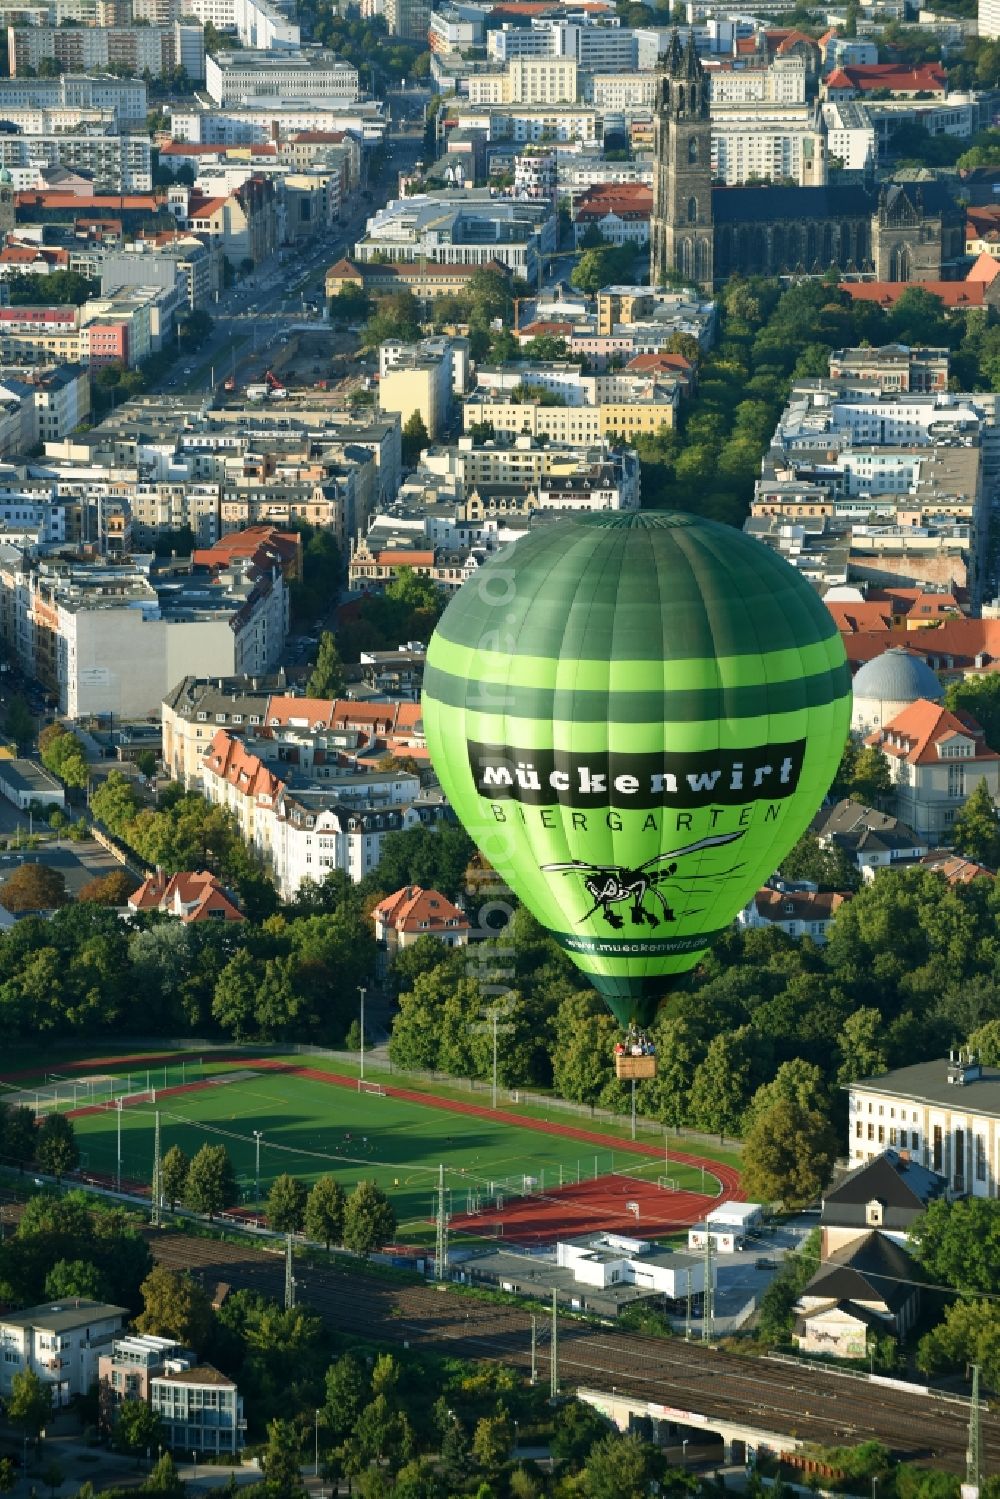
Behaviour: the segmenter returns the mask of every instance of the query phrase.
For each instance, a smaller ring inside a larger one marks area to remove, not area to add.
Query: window
[[[963,1182],[965,1175],[965,1129],[956,1128],[954,1139],[955,1158],[954,1179],[956,1183]]]
[[[942,1127],[939,1125],[934,1125],[933,1130],[932,1165],[934,1170],[940,1172],[943,1164],[943,1144]]]
[[[911,1131],[911,1148],[914,1150],[918,1150],[920,1145],[920,1137],[918,1132],[914,1130],[915,1131]]]
[[[975,1170],[976,1180],[985,1182],[987,1178],[986,1138],[978,1133],[975,1137],[975,1155],[976,1159]]]
[[[699,149],[697,137],[690,137],[688,144],[688,160],[689,164],[697,164],[699,157]]]

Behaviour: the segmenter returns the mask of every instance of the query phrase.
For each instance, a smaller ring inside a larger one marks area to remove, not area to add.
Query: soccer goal
[[[675,1177],[662,1175],[657,1178],[657,1185],[661,1190],[670,1191],[678,1191],[677,1182]]]
[[[376,1082],[371,1082],[359,1078],[357,1081],[357,1090],[359,1093],[370,1094],[378,1096],[386,1096],[384,1086]]]

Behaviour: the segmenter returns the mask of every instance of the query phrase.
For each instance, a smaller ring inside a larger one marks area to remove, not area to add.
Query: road
[[[178,360],[156,387],[166,395],[210,389],[213,369],[216,382],[222,381],[235,369],[241,384],[250,374],[259,375],[267,362],[266,356],[276,350],[292,319],[310,318],[320,324],[319,311],[307,309],[310,299],[321,309],[325,300],[324,283],[326,269],[343,255],[349,255],[363,232],[368,218],[396,194],[398,171],[411,168],[423,148],[423,135],[411,127],[386,134],[386,159],[379,174],[367,186],[371,199],[356,197],[344,219],[306,244],[291,251],[291,259],[281,266],[276,255],[224,292],[211,312],[215,325],[212,335],[196,352]]]
[[[965,1472],[968,1407],[919,1392],[913,1394],[818,1370],[742,1357],[678,1339],[664,1340],[616,1332],[565,1318],[559,1323],[559,1372],[561,1388],[585,1385],[736,1422],[758,1421],[762,1429],[832,1446],[878,1439],[906,1460],[929,1461],[952,1472]],[[526,1369],[530,1361],[530,1316],[520,1309],[498,1306],[428,1284],[409,1284],[374,1277],[357,1268],[322,1268],[297,1262],[296,1293],[335,1329],[370,1339],[503,1363]],[[248,1246],[192,1238],[177,1232],[149,1229],[151,1250],[157,1262],[193,1271],[211,1290],[218,1281],[281,1298],[284,1282],[283,1256]],[[1000,1469],[1000,1416],[986,1412],[981,1420],[986,1471]],[[543,1344],[539,1376],[549,1379],[548,1354]]]

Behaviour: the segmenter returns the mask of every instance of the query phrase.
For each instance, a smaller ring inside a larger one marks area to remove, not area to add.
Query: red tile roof
[[[106,208],[120,212],[145,210],[154,214],[164,200],[154,195],[129,195],[121,196],[99,195],[83,198],[76,194],[49,190],[29,190],[16,193],[15,198],[17,207],[31,207],[55,209],[87,206],[91,209]]]
[[[209,920],[244,921],[243,914],[215,875],[208,871],[194,872],[178,872],[169,878],[160,871],[148,878],[129,898],[128,904],[134,911],[157,910],[178,917],[186,923]]]
[[[934,850],[922,857],[920,863],[938,873],[950,884],[954,885],[970,883],[977,878],[995,879],[995,872],[980,864],[956,854],[949,850]]]
[[[372,914],[377,926],[391,927],[397,934],[414,935],[439,935],[445,932],[453,934],[461,932],[468,934],[470,925],[466,914],[435,889],[426,890],[417,885],[404,887],[387,897],[374,908]]]
[[[626,365],[627,370],[642,373],[654,373],[659,371],[672,370],[689,374],[693,369],[691,361],[681,354],[663,351],[653,353],[645,353],[634,356]]]
[[[956,281],[926,281],[919,284],[920,289],[940,298],[946,308],[959,309],[984,306],[984,288],[983,282]],[[911,282],[873,282],[840,282],[840,289],[848,293],[854,300],[870,301],[889,308],[906,292],[918,284]]]
[[[972,716],[964,712],[953,713],[939,704],[925,699],[918,699],[882,728],[868,737],[865,743],[877,747],[887,756],[915,765],[939,764],[938,745],[957,736],[974,739],[974,754],[962,763],[1000,760],[1000,755],[985,744],[982,728]]]
[[[1000,260],[983,250],[971,267],[966,277],[966,283],[981,282],[986,285],[990,285],[1000,272]]]
[[[792,921],[829,921],[840,907],[851,898],[849,893],[827,892],[779,891],[768,887],[761,887],[754,896],[754,904],[759,917],[770,922]]]
[[[284,789],[284,783],[267,768],[259,758],[248,751],[242,741],[229,735],[225,730],[218,730],[202,760],[205,770],[232,785],[239,794],[272,803]]]
[[[947,93],[947,75],[939,63],[927,63],[911,68],[892,63],[874,64],[848,64],[834,70],[826,80],[826,89],[850,87],[862,92],[883,89],[900,93]]]

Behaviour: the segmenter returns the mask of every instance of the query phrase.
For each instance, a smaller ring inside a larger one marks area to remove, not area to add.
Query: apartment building
[[[24,77],[0,78],[0,108],[4,113],[11,108],[37,109],[76,108],[114,111],[119,121],[145,122],[148,111],[147,84],[139,78],[120,78],[107,74],[80,74],[64,73],[54,78]]]
[[[0,1365],[0,1395],[10,1397],[13,1374],[33,1372],[50,1393],[55,1408],[68,1406],[73,1398],[87,1393],[96,1379],[100,1355],[120,1330],[129,1312],[127,1308],[82,1298],[73,1297],[0,1315],[0,1345],[3,1355]]]
[[[823,186],[827,180],[827,143],[822,118],[815,108],[797,105],[728,106],[713,108],[711,132],[712,179],[732,186],[754,181],[791,182],[798,186]]]
[[[95,26],[12,26],[8,28],[8,67],[12,78],[23,77],[29,68],[36,74],[42,62],[57,62],[67,74],[83,74],[121,67],[136,79],[147,72],[155,77],[169,76],[176,67],[184,67],[189,79],[199,82],[205,78],[205,58],[202,25],[176,22],[168,26],[113,27]]]
[[[431,0],[384,0],[383,12],[390,35],[406,40],[418,42],[422,45],[427,41],[432,14]]]
[[[98,563],[66,557],[36,561],[18,548],[7,547],[0,568],[0,633],[11,656],[26,673],[41,680],[58,699],[61,712],[75,718],[100,713],[139,719],[157,710],[170,684],[198,667],[222,675],[270,670],[280,657],[287,628],[287,598],[280,569],[234,568],[208,578],[176,573],[152,577],[131,563]]]
[[[147,192],[152,190],[151,144],[148,138],[134,134],[121,134],[103,124],[83,130],[49,130],[12,135],[0,134],[0,166],[9,171],[16,187],[28,189],[44,185],[44,168],[56,166],[85,173],[92,181],[95,192],[110,194]]]

